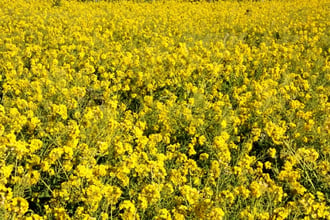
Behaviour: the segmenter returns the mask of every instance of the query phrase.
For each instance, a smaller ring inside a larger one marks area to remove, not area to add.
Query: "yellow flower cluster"
[[[117,2],[60,0],[22,0],[10,1],[0,0],[0,219],[152,219],[165,220],[196,219],[330,219],[330,0],[250,1],[221,1],[217,2],[161,1],[147,2],[121,1]]]

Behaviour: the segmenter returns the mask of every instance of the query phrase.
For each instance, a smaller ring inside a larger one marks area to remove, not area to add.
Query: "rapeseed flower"
[[[0,219],[7,219],[220,219],[235,217],[245,219],[328,218],[330,209],[326,199],[330,181],[329,146],[330,123],[329,114],[329,17],[329,0],[241,2],[225,1],[218,2],[156,1],[150,3],[131,1],[110,2],[25,0],[9,1],[0,0],[0,73]]]

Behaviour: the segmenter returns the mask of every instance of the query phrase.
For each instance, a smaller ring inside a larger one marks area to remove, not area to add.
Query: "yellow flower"
[[[128,200],[124,200],[119,206],[119,210],[123,210],[125,212],[122,214],[120,214],[123,219],[132,220],[136,220],[140,219],[135,206],[132,202]]]
[[[67,146],[63,146],[63,159],[68,160],[72,160],[73,156],[73,150],[72,148]]]
[[[180,213],[181,212],[176,209],[175,208],[173,212],[172,210],[173,214],[173,219],[176,220],[185,220],[186,219],[184,214]]]
[[[265,130],[269,137],[271,137],[275,144],[280,144],[286,139],[285,132],[286,132],[285,121],[281,121],[281,123],[282,124],[278,125],[272,122],[268,122],[265,127]]]
[[[267,212],[264,212],[257,214],[257,218],[261,220],[266,220],[270,219],[270,214]]]
[[[97,144],[99,151],[100,154],[104,154],[108,151],[108,147],[109,147],[107,143],[108,142],[104,142],[98,141]]]
[[[28,173],[28,182],[30,185],[34,185],[39,181],[40,177],[40,173],[38,171],[34,170],[34,171]]]
[[[268,153],[270,157],[275,159],[276,157],[276,149],[274,148],[269,148],[268,151]]]
[[[146,201],[147,203],[147,205],[151,205],[157,202],[160,198],[160,193],[162,186],[158,184],[148,184],[148,185],[144,187],[139,195],[139,197],[138,199],[144,204]]]
[[[211,162],[211,164],[210,173],[212,177],[217,178],[219,177],[220,173],[220,166],[218,162],[214,160]]]
[[[86,190],[86,202],[89,204],[91,211],[96,211],[100,202],[102,198],[102,194],[101,189],[99,186],[94,185],[90,185]]]
[[[196,127],[192,125],[190,125],[187,130],[189,131],[187,132],[191,135],[194,135],[196,132]]]
[[[254,181],[250,184],[250,188],[252,196],[255,196],[253,197],[257,198],[261,197],[262,193],[262,188],[260,184],[258,182]]]
[[[299,183],[300,182],[294,181],[290,183],[290,188],[291,186],[292,190],[294,190],[297,194],[302,195],[308,190]]]
[[[43,142],[41,140],[37,139],[32,139],[30,142],[29,148],[31,153],[32,153],[40,149],[41,147],[42,149]]]
[[[330,129],[328,80],[330,80],[328,0],[263,1],[259,3],[248,1],[233,2],[225,1],[220,3],[203,1],[193,4],[183,1],[154,1],[150,4],[123,1],[119,4],[103,1],[93,3],[61,0],[43,1],[27,0],[4,1],[0,2],[1,37],[0,44],[0,219],[33,219],[38,217],[60,219],[140,219],[138,213],[145,219],[218,219],[227,218],[258,219],[279,219],[299,217],[309,219],[325,219],[330,216],[326,190],[330,184],[329,139]],[[27,200],[32,209],[28,211],[23,207]]]
[[[54,113],[59,115],[59,117],[60,115],[62,119],[65,120],[68,118],[67,112],[67,108],[66,106],[62,104],[58,105],[53,104],[52,107]]]
[[[202,153],[201,155],[200,153],[199,159],[202,160],[207,160],[209,157],[210,156],[206,153]]]
[[[31,214],[33,215],[24,218],[24,220],[43,220],[44,218],[43,217],[38,215],[39,214]]]
[[[188,145],[189,150],[188,151],[188,155],[191,156],[196,154],[196,152],[194,148],[194,145],[190,143]]]
[[[158,214],[156,218],[154,219],[161,220],[172,220],[170,212],[166,209],[160,209],[158,212]]]
[[[233,193],[228,190],[225,190],[220,193],[220,194],[222,198],[221,199],[225,202],[231,204],[234,202],[235,198],[235,197],[234,193]]]
[[[319,155],[319,154],[315,149],[311,148],[310,149],[304,148],[299,148],[296,153],[298,157],[300,157],[302,161],[304,161],[308,163],[310,163],[314,162],[318,159]]]
[[[198,142],[200,145],[204,145],[207,139],[206,138],[204,135],[202,135],[198,138]]]
[[[94,175],[93,174],[92,169],[91,169],[87,167],[82,165],[78,165],[76,169],[77,176],[82,177],[88,179],[93,179]]]
[[[41,162],[41,167],[42,171],[47,172],[49,169],[51,165],[49,164],[47,160],[45,160]]]
[[[267,161],[264,163],[265,169],[271,169],[272,167],[272,166],[271,162]]]
[[[9,204],[7,209],[11,212],[13,212],[20,216],[24,215],[28,210],[29,206],[29,204],[24,198],[20,197],[14,197]]]
[[[221,126],[223,129],[227,127],[227,123],[226,120],[224,120],[221,122]]]
[[[219,207],[215,207],[214,209],[213,207],[209,215],[209,219],[212,220],[219,220],[223,219],[224,215],[225,215],[224,211],[220,208]]]
[[[48,156],[50,163],[53,164],[62,157],[63,153],[64,153],[63,148],[57,147],[59,148],[56,148],[52,149]]]
[[[183,185],[185,186],[180,187],[180,191],[181,193],[188,202],[190,205],[194,205],[194,204],[198,203],[199,199],[199,193],[197,189],[195,188],[193,188],[187,185]]]
[[[70,218],[65,209],[66,208],[61,207],[59,208],[54,208],[54,217],[57,219],[66,219],[64,220],[70,219]]]
[[[244,186],[239,186],[239,188],[238,189],[243,198],[246,199],[250,196],[251,191]]]
[[[289,216],[290,212],[291,211],[282,207],[278,207],[280,208],[276,208],[274,211],[274,215],[275,214],[273,218],[274,219],[284,220],[285,219]]]

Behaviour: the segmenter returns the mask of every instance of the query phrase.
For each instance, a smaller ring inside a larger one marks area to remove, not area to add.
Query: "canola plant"
[[[174,1],[135,2],[131,1],[92,2],[31,0],[0,1],[0,219],[23,219],[27,220],[48,219],[153,219],[157,220],[206,219],[330,219],[330,0],[325,0],[184,2]]]

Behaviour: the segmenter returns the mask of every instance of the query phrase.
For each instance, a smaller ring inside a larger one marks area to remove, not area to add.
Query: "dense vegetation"
[[[152,3],[116,2],[92,2],[29,0],[0,1],[0,219],[240,219],[330,219],[330,102],[330,0],[320,0],[216,2],[200,2],[156,1]]]

